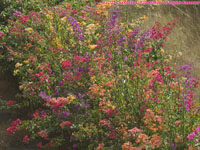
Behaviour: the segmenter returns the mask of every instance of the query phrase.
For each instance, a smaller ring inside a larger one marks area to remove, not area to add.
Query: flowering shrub
[[[74,149],[94,149],[98,150],[109,149],[135,150],[144,149],[178,149],[197,148],[199,143],[198,139],[199,135],[199,104],[193,101],[193,89],[198,86],[200,80],[190,77],[192,66],[184,66],[177,71],[172,64],[169,56],[163,48],[164,43],[174,27],[179,21],[175,19],[164,26],[157,22],[149,31],[142,31],[137,24],[127,23],[120,20],[120,10],[113,6],[109,5],[104,7],[99,3],[95,8],[87,6],[80,7],[79,9],[73,9],[71,3],[65,3],[65,7],[55,7],[50,10],[46,9],[39,13],[32,11],[29,14],[18,16],[16,21],[9,21],[10,25],[9,34],[2,36],[6,36],[5,42],[1,45],[5,50],[8,60],[15,64],[15,69],[13,75],[18,77],[20,81],[21,96],[25,98],[25,102],[20,102],[34,109],[31,120],[18,121],[14,122],[8,129],[8,133],[13,133],[21,129],[27,131],[27,135],[22,139],[26,144],[35,139],[42,140],[36,145],[40,148],[53,147],[61,147],[67,145]],[[187,70],[185,80],[181,80],[181,71]],[[8,105],[15,105],[12,101]]]

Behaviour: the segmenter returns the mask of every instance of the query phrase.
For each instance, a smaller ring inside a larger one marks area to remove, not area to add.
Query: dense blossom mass
[[[9,21],[9,29],[6,33],[0,32],[0,47],[2,50],[1,54],[6,57],[7,61],[13,64],[13,75],[18,77],[20,94],[22,100],[18,102],[12,100],[8,101],[5,107],[8,108],[16,106],[31,108],[27,120],[19,120],[13,121],[7,131],[10,135],[20,130],[24,130],[26,134],[21,140],[27,144],[36,139],[38,149],[45,149],[49,147],[57,149],[61,149],[66,146],[72,149],[77,150],[81,149],[86,150],[101,150],[108,149],[113,150],[172,149],[177,150],[186,149],[193,150],[199,148],[200,127],[199,104],[195,101],[194,88],[198,87],[199,83],[199,79],[192,77],[192,65],[186,65],[178,68],[174,64],[172,60],[175,56],[167,52],[164,47],[165,42],[168,36],[177,24],[179,20],[175,19],[163,26],[161,23],[157,22],[151,29],[144,31],[140,26],[147,18],[144,16],[131,21],[123,15],[122,9],[114,5],[104,5],[97,0],[93,5],[86,5],[66,3],[50,8],[46,7],[39,12],[32,11],[28,13],[23,13],[18,11],[14,13],[15,19]]]

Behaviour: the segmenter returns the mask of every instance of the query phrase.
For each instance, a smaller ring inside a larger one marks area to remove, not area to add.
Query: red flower
[[[23,122],[19,119],[17,119],[17,120],[12,122],[11,125],[11,127],[7,128],[7,130],[8,134],[12,134],[18,130],[18,128],[22,123]]]
[[[72,65],[71,60],[67,60],[62,62],[62,67],[63,69],[68,68],[70,68]]]
[[[12,134],[18,130],[14,127],[9,127],[8,129],[7,127],[7,132],[8,134]]]
[[[9,106],[13,105],[17,102],[15,101],[9,100],[11,101],[8,101],[6,105]]]
[[[116,115],[117,111],[112,109],[110,109],[106,111],[107,115],[107,117],[112,117],[115,113]]]
[[[68,128],[72,126],[72,123],[69,121],[64,121],[66,122],[62,122],[60,125],[60,126],[62,129],[65,128],[66,125]]]
[[[28,136],[27,135],[23,138],[23,142],[28,143],[29,143],[30,140]]]
[[[102,1],[100,0],[94,0],[98,3]]]

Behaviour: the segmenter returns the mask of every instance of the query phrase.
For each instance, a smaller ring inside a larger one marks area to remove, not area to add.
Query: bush
[[[123,22],[120,19],[120,10],[114,7],[110,9],[110,5],[103,6],[99,4],[95,8],[87,6],[73,9],[71,3],[65,3],[65,7],[55,7],[50,10],[46,9],[39,13],[32,11],[26,15],[18,16],[16,21],[9,21],[11,27],[7,36],[1,36],[7,40],[2,46],[8,54],[8,59],[15,64],[14,76],[18,76],[22,92],[21,96],[27,99],[20,104],[30,107],[35,111],[31,114],[32,119],[22,121],[19,119],[13,122],[7,130],[11,134],[21,129],[29,132],[22,140],[27,143],[33,140],[38,139],[42,141],[37,144],[38,148],[70,146],[74,149],[83,149],[112,150],[121,149],[125,150],[136,149],[171,149],[175,147],[178,149],[193,148],[198,147],[199,117],[199,109],[198,104],[193,102],[193,89],[198,86],[199,80],[191,77],[190,75],[192,67],[186,65],[179,69],[180,72],[176,71],[171,62],[171,56],[164,51],[163,45],[167,38],[178,21],[177,19],[173,20],[163,27],[160,23],[156,23],[150,31],[142,31],[137,24]],[[185,78],[181,78],[180,74],[186,70]],[[140,22],[145,18],[140,18],[138,22]],[[111,13],[108,18],[108,9]]]

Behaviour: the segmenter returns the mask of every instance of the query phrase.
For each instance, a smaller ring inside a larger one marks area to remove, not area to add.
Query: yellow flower
[[[143,19],[144,20],[148,19],[147,18],[144,14]]]
[[[65,23],[67,18],[66,17],[62,17],[64,18],[61,18],[61,23]]]
[[[70,102],[74,101],[75,97],[72,95],[68,96],[67,99],[69,99],[69,103]]]
[[[14,70],[13,75],[16,76],[18,74],[19,70],[17,69],[18,70]]]
[[[162,54],[166,53],[165,52],[164,49],[161,49],[160,52]]]
[[[81,23],[82,26],[85,26],[86,24],[83,20]]]
[[[25,64],[29,63],[30,60],[25,60],[23,61]]]
[[[109,104],[106,106],[110,109],[115,109],[115,106],[111,105],[113,104]]]
[[[95,76],[92,76],[90,79],[92,82],[95,81]]]
[[[48,14],[46,16],[48,19],[53,20],[53,16],[52,16]]]
[[[88,48],[90,48],[92,50],[96,48],[98,46],[96,45],[89,45]]]
[[[27,28],[24,30],[30,33],[33,32],[33,29],[31,28]]]
[[[21,91],[23,89],[23,85],[20,85],[19,88]]]
[[[72,44],[76,42],[72,39],[69,39],[70,44]]]
[[[129,34],[133,32],[133,30],[129,29],[128,28],[128,32]]]
[[[20,63],[16,63],[15,66],[16,68],[22,66],[22,64]]]

